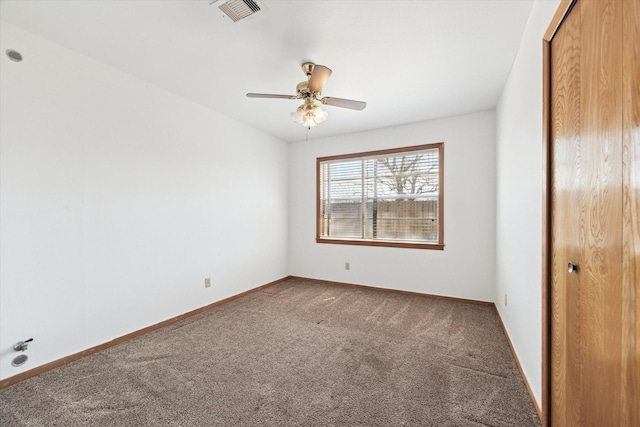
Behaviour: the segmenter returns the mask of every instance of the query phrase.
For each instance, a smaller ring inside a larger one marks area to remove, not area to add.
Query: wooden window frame
[[[363,152],[323,157],[316,158],[316,242],[321,243],[351,245],[366,246],[375,246],[405,248],[439,250],[444,250],[444,142],[438,142],[429,144]],[[327,161],[353,159],[375,156],[390,155],[407,152],[418,151],[428,149],[438,149],[438,242],[434,243],[392,240],[376,240],[341,238],[331,238],[321,236],[322,228],[321,192],[322,187],[321,176],[321,164]]]

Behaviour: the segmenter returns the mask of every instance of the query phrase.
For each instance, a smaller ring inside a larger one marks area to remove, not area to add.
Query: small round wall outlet
[[[12,362],[12,366],[17,367],[24,365],[27,361],[28,360],[28,356],[24,354],[22,354],[15,357]]]

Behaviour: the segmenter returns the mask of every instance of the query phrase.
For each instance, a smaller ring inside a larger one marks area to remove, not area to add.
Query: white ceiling
[[[322,95],[367,101],[366,110],[355,111],[326,106],[329,118],[309,133],[311,139],[494,108],[507,78],[534,0],[357,1],[353,0],[263,0],[267,10],[235,24],[207,0],[80,0],[46,1],[2,0],[0,4],[1,19],[221,113],[286,141],[305,140],[305,127],[293,122],[289,115],[302,102],[277,99],[251,99],[244,97],[247,92],[294,94],[296,83],[306,79],[300,68],[301,62],[310,61],[327,66],[334,71]]]

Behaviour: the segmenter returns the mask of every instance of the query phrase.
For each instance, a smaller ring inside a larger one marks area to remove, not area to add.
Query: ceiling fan
[[[320,97],[322,89],[332,72],[328,67],[308,62],[302,63],[302,70],[307,77],[307,81],[300,82],[296,88],[296,95],[261,94],[262,93],[247,93],[246,96],[250,98],[264,98],[287,99],[295,100],[299,99],[304,100],[304,104],[298,107],[296,111],[291,113],[291,116],[295,122],[301,124],[309,129],[326,120],[328,113],[315,103],[316,100],[322,104],[355,110],[363,110],[366,106],[365,102],[340,98],[330,97]]]

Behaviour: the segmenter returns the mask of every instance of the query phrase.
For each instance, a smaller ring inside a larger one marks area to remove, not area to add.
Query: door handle
[[[578,265],[575,264],[571,262],[569,262],[568,265],[568,272],[571,273],[578,272]]]

